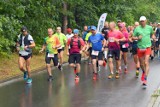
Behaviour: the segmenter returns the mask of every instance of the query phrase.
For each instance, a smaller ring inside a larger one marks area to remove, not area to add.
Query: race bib
[[[158,41],[158,39],[154,39],[157,41]]]
[[[60,46],[62,47],[56,48],[58,49],[62,49],[64,47]]]
[[[48,57],[50,58],[54,58],[54,54],[52,54],[48,53]]]
[[[123,45],[122,44],[122,48],[128,48],[129,46],[129,44],[127,43]]]
[[[109,40],[109,42],[114,42],[114,37],[110,37]]]
[[[96,51],[92,50],[92,55],[98,56],[99,52],[100,51]]]

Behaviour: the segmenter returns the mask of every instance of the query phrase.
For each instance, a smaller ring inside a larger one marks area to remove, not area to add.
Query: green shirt
[[[59,37],[58,38],[60,41],[62,47],[64,47],[67,40],[67,38],[63,33],[57,34],[59,33],[55,33],[53,36]]]
[[[93,34],[90,32],[88,33],[87,34],[85,38],[85,41],[88,41],[89,37]]]
[[[141,34],[142,38],[141,40],[138,40],[138,48],[143,49],[150,47],[151,47],[151,39],[150,39],[152,35],[154,32],[153,33],[153,28],[151,26],[147,25],[145,27],[139,26],[134,30],[134,35],[135,37],[139,37]]]
[[[44,39],[44,43],[46,46],[46,52],[52,54],[57,54],[58,53],[57,49],[53,49],[53,46],[59,45],[60,44],[59,39],[55,36],[51,36],[53,37],[47,37]]]

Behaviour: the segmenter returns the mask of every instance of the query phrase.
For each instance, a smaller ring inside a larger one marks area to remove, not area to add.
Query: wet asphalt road
[[[33,76],[33,81],[32,85],[26,85],[23,80],[0,87],[0,107],[146,107],[153,92],[160,84],[160,61],[155,60],[150,63],[150,74],[148,78],[148,85],[147,89],[143,89],[141,83],[140,78],[138,79],[135,78],[135,69],[134,64],[132,60],[129,61],[129,74],[126,75],[122,73],[119,80],[112,79],[114,80],[108,80],[107,78],[108,72],[107,67],[103,68],[103,66],[99,76],[99,80],[95,81],[92,80],[92,66],[82,61],[82,67],[80,76],[80,80],[79,84],[75,84],[74,79],[74,75],[72,69],[68,67],[69,66],[64,67],[64,71],[58,71],[57,69],[53,70],[55,78],[53,82],[47,82],[46,78],[48,73],[44,72]]]

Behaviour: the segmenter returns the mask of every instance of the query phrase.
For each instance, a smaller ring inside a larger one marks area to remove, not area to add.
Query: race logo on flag
[[[97,29],[97,33],[100,33],[102,30],[104,26],[105,21],[107,16],[107,13],[103,13],[100,18],[98,24]]]

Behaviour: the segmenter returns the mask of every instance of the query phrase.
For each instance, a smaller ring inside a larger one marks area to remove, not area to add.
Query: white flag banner
[[[107,16],[107,13],[103,13],[100,18],[98,24],[97,29],[97,33],[100,33],[102,30],[104,26],[105,21]]]

